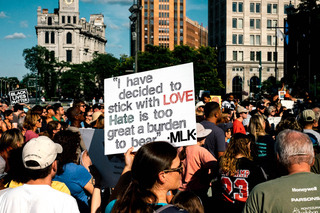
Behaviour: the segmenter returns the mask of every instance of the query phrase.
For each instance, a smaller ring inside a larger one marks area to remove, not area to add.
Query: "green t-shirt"
[[[257,213],[262,212],[266,213],[270,212],[275,213],[279,212],[288,213],[316,212],[320,212],[320,175],[312,173],[302,172],[303,173],[298,173],[281,177],[273,180],[262,183],[258,185],[252,190],[244,208],[243,213]]]

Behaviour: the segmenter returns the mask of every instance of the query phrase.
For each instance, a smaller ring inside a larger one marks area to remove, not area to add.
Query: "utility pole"
[[[275,26],[267,27],[269,29],[275,29],[275,52],[273,56],[274,57],[275,65],[275,77],[277,82],[278,78],[278,52],[277,48],[278,44],[278,36],[279,36],[277,31],[278,31],[279,28],[284,29],[284,27],[278,27],[276,24]]]
[[[136,74],[138,71],[138,54],[139,48],[140,30],[140,12],[142,8],[143,7],[139,5],[138,0],[137,1],[133,0],[133,4],[129,9],[129,11],[131,12],[131,16],[130,14],[129,18],[131,22],[131,36],[133,41],[134,39],[135,43],[135,56],[134,71]],[[133,30],[132,25],[134,25],[134,33]]]

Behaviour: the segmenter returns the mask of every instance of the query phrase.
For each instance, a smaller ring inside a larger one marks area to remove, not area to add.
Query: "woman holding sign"
[[[151,142],[141,147],[136,154],[132,166],[132,180],[130,185],[123,195],[119,196],[112,209],[112,212],[152,212],[156,211],[160,213],[160,209],[165,208],[172,210],[172,212],[186,212],[170,205],[167,207],[167,192],[178,188],[180,184],[183,167],[178,156],[175,148],[167,142]]]

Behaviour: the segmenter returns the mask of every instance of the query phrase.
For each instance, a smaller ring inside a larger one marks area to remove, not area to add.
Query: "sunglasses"
[[[41,118],[36,121],[40,123],[42,120]]]
[[[179,172],[180,175],[183,171],[183,166],[181,162],[180,161],[179,167],[175,168],[167,169],[168,170],[163,170],[164,173],[175,172]]]
[[[81,107],[86,107],[86,105],[84,104],[82,105],[79,106]]]

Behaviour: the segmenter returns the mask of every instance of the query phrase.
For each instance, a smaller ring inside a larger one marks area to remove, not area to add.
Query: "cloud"
[[[106,3],[113,4],[128,5],[130,5],[134,2],[131,0],[80,0],[83,2],[87,3],[91,3],[106,4]]]
[[[118,44],[111,44],[107,43],[106,47],[107,45],[107,48],[117,48],[121,49],[124,47],[122,45]]]
[[[107,27],[112,29],[115,30],[119,30],[120,28],[120,27],[112,23],[108,23]]]
[[[23,28],[28,28],[28,21],[26,20],[20,22],[20,27]]]
[[[24,39],[27,37],[22,33],[13,33],[15,34],[5,36],[5,39]]]
[[[130,29],[130,23],[126,22],[128,23],[123,23],[121,26],[127,29]]]
[[[1,11],[0,14],[0,18],[7,18],[8,16],[4,13],[6,12]]]

